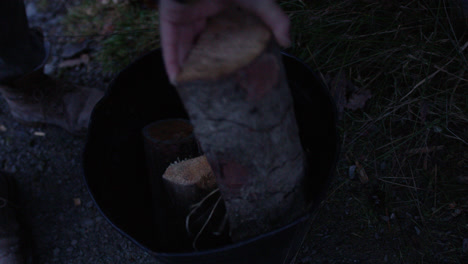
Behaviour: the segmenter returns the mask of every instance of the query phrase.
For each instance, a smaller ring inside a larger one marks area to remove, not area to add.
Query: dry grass
[[[361,206],[363,220],[371,225],[381,223],[379,216],[394,215],[397,220],[388,222],[389,229],[398,230],[395,235],[400,235],[409,246],[399,260],[405,263],[428,263],[439,262],[461,263],[466,254],[462,252],[462,242],[468,232],[468,187],[460,178],[466,175],[468,160],[468,108],[467,104],[468,94],[468,27],[467,20],[457,18],[447,1],[393,1],[385,6],[378,1],[337,1],[283,1],[283,7],[288,11],[293,22],[293,33],[295,45],[290,50],[325,75],[334,75],[341,71],[360,89],[370,89],[373,95],[364,109],[356,111],[345,111],[341,126],[343,141],[343,158],[339,165],[338,181],[346,180],[349,167],[357,161],[363,165],[371,180],[368,186],[355,187],[356,183],[350,181],[348,189],[342,186],[341,195],[352,195]],[[410,237],[404,239],[406,232],[414,233],[413,226],[421,239]],[[356,195],[351,192],[357,188],[367,195]],[[380,199],[378,207],[372,204],[372,199]]]

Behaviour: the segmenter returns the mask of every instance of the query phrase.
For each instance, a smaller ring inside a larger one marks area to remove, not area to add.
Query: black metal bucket
[[[301,142],[307,154],[308,164],[311,169],[306,182],[313,208],[310,213],[288,225],[263,235],[244,241],[197,252],[191,248],[169,248],[155,238],[156,225],[165,215],[152,215],[151,196],[145,163],[143,140],[141,131],[144,126],[157,120],[188,117],[175,89],[168,81],[164,68],[160,50],[156,50],[137,60],[120,73],[112,82],[105,96],[96,106],[92,114],[83,161],[85,180],[92,197],[106,219],[122,234],[152,254],[162,263],[244,264],[249,263],[261,264],[290,263],[299,249],[303,238],[308,229],[307,220],[322,198],[330,178],[334,172],[338,150],[338,142],[335,107],[326,87],[307,66],[290,55],[284,54],[283,59],[294,102]]]

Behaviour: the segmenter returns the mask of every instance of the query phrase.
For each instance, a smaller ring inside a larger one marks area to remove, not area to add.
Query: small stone
[[[77,240],[72,240],[71,243],[72,246],[78,245],[76,244],[78,243]]]
[[[60,254],[60,249],[59,248],[55,248],[53,251],[54,256],[58,256],[59,252]]]
[[[73,250],[73,248],[72,247],[68,247],[66,251],[68,252],[72,252]]]
[[[464,253],[468,253],[468,238],[464,238],[463,241],[462,249]]]
[[[29,3],[28,5],[27,3],[26,9],[26,13],[28,18],[30,18],[30,19],[38,14],[37,9],[34,3]]]
[[[6,132],[7,130],[7,129],[4,125],[0,125],[0,132]]]
[[[52,75],[54,73],[55,69],[55,67],[51,64],[46,64],[45,66],[44,64],[44,68],[43,70],[44,74],[48,75]]]

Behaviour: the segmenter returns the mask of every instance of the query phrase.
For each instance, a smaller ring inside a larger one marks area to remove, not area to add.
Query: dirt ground
[[[25,201],[40,262],[47,263],[157,263],[153,257],[117,232],[100,213],[92,201],[83,181],[81,162],[85,138],[73,136],[58,127],[46,126],[32,128],[24,126],[13,119],[4,100],[0,100],[0,168],[14,174],[19,183]],[[311,220],[311,230],[305,237],[304,243],[295,263],[424,263],[468,263],[468,228],[466,212],[455,215],[447,214],[447,222],[465,221],[465,230],[450,230],[441,226],[435,226],[438,236],[430,235],[420,228],[421,220],[416,212],[389,212],[385,205],[385,195],[377,186],[377,181],[371,177],[369,183],[363,185],[357,177],[352,179],[347,174],[337,173],[330,187],[328,197]],[[101,74],[99,65],[91,60],[88,64],[69,67],[64,70],[57,66],[64,60],[62,56],[66,44],[76,42],[75,38],[63,37],[60,27],[61,19],[66,12],[64,1],[54,1],[57,5],[47,5],[47,10],[39,12],[40,0],[26,0],[31,25],[43,27],[47,39],[52,45],[51,57],[46,68],[47,73],[63,80],[104,90],[113,76]],[[453,257],[446,252],[463,251]],[[340,165],[341,172],[347,168]],[[91,51],[96,46],[90,45]],[[387,165],[381,164],[383,170]]]

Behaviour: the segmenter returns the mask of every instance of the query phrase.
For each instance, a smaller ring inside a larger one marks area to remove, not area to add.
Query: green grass
[[[115,73],[121,70],[131,62],[148,51],[159,47],[158,22],[158,13],[154,10],[144,10],[137,7],[137,6],[125,1],[115,4],[111,1],[105,5],[101,4],[97,1],[87,0],[82,4],[71,9],[68,14],[64,22],[66,35],[79,36],[83,38],[92,38],[100,41],[100,48],[97,52],[96,59],[101,63],[102,67],[105,72]]]
[[[338,208],[348,206],[351,212],[346,229],[341,231],[356,234],[349,239],[372,240],[376,230],[388,230],[383,233],[396,244],[388,243],[401,263],[435,263],[440,262],[461,263],[466,254],[461,251],[462,242],[468,232],[468,185],[460,182],[458,177],[467,176],[468,158],[468,20],[461,19],[449,1],[410,1],[318,0],[312,1],[284,0],[279,2],[292,21],[293,46],[286,51],[300,58],[323,75],[336,76],[340,71],[359,89],[369,89],[373,95],[364,108],[356,111],[345,110],[339,125],[342,139],[342,157],[338,165],[336,178],[325,204]],[[96,55],[106,71],[117,71],[141,54],[158,46],[157,12],[149,10],[141,10],[124,4],[111,7],[99,7],[90,3],[70,12],[67,22],[68,32],[95,37],[101,41],[101,48]],[[348,178],[348,168],[357,161],[365,168],[370,180],[366,185]],[[395,219],[384,223],[380,217],[395,214]],[[115,27],[102,35],[109,22]],[[421,233],[414,239],[415,225]],[[84,26],[78,32],[75,26],[84,22]],[[324,222],[335,222],[333,215]],[[380,205],[375,204],[375,196],[380,200]],[[362,228],[364,223],[369,229]]]

